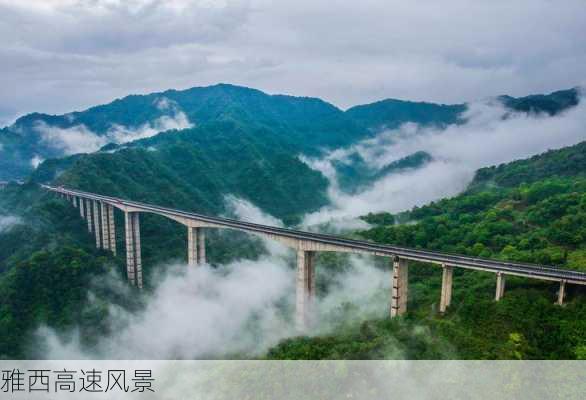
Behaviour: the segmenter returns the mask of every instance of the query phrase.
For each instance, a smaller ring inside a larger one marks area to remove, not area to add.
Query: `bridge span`
[[[153,213],[173,220],[187,227],[187,257],[189,265],[198,265],[206,262],[205,247],[205,228],[226,228],[248,232],[280,242],[297,251],[296,306],[296,323],[301,330],[310,323],[312,302],[315,296],[315,271],[314,258],[316,252],[325,251],[342,252],[389,257],[392,261],[392,283],[390,307],[390,316],[394,317],[405,313],[407,309],[408,283],[408,260],[440,265],[443,272],[439,311],[443,313],[451,303],[453,268],[460,268],[492,272],[496,274],[495,301],[500,300],[504,296],[505,279],[507,275],[553,281],[559,284],[557,303],[563,305],[567,283],[586,285],[586,273],[549,266],[495,260],[381,244],[365,241],[348,239],[335,236],[269,226],[219,217],[215,217],[71,189],[42,185],[44,189],[57,193],[79,208],[80,214],[87,222],[88,230],[95,234],[97,247],[116,253],[114,209],[124,212],[125,228],[125,249],[127,265],[127,276],[130,283],[139,288],[143,287],[139,213]]]

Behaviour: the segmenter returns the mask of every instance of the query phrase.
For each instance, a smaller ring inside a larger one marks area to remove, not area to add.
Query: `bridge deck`
[[[396,246],[380,244],[361,240],[353,240],[331,235],[308,232],[285,228],[281,228],[226,218],[214,217],[133,201],[60,187],[41,185],[46,189],[51,191],[104,202],[121,209],[130,208],[145,212],[212,224],[217,226],[305,241],[347,249],[352,252],[365,253],[382,256],[396,256],[410,260],[447,265],[455,267],[504,273],[511,275],[586,285],[586,273],[550,266],[495,260]]]

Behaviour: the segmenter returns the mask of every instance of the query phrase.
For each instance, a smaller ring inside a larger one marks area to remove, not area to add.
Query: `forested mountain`
[[[409,313],[404,321],[383,319],[343,325],[333,334],[324,337],[288,339],[270,351],[269,358],[333,358],[352,359],[401,357],[425,359],[431,358],[502,359],[561,359],[586,358],[586,292],[583,286],[570,286],[564,307],[554,305],[558,284],[508,276],[504,299],[494,302],[495,275],[456,269],[454,273],[454,297],[446,315],[441,317],[437,312],[441,283],[441,271],[429,265],[410,263]],[[577,145],[543,154],[527,159],[479,170],[468,191],[453,198],[441,200],[397,215],[385,214],[368,215],[364,219],[377,227],[360,233],[362,237],[378,242],[507,260],[549,264],[586,272],[586,141]]]
[[[541,94],[531,95],[518,98],[504,95],[497,97],[506,107],[516,111],[535,113],[546,113],[550,115],[555,115],[568,108],[577,105],[579,101],[580,89],[578,88],[572,88],[572,89],[556,91],[547,95]]]
[[[386,99],[374,103],[352,107],[345,112],[362,126],[370,130],[393,129],[406,122],[414,122],[424,126],[436,126],[441,128],[447,125],[463,122],[461,118],[463,113],[466,109],[466,104],[447,105],[422,102],[415,102],[392,99]],[[530,95],[518,98],[506,95],[498,96],[497,100],[510,110],[519,112],[542,113],[554,115],[578,104],[580,91],[578,88],[567,89],[545,94]]]
[[[586,143],[583,142],[576,145],[556,150],[552,150],[540,155],[536,155],[528,159],[514,161],[509,163],[483,168],[477,171],[473,181],[470,185],[470,189],[480,189],[493,186],[502,187],[513,187],[523,184],[528,184],[548,178],[553,177],[570,177],[586,175]]]
[[[258,90],[226,84],[205,87],[197,87],[181,91],[173,90],[145,95],[133,95],[82,111],[58,115],[34,113],[21,117],[12,125],[0,130],[0,180],[24,178],[41,160],[79,153],[90,153],[109,143],[126,143],[169,130],[180,130],[213,124],[219,136],[231,133],[218,130],[225,126],[230,127],[234,124],[249,131],[254,131],[257,140],[277,143],[294,156],[300,153],[315,155],[322,150],[348,146],[383,128],[395,128],[406,122],[442,127],[459,122],[461,113],[466,109],[466,105],[445,105],[389,99],[366,105],[353,107],[345,112],[328,103],[316,98],[266,94]],[[556,113],[577,104],[578,89],[572,89],[545,95],[538,95],[516,98],[505,96],[499,97],[505,106],[515,111]]]
[[[300,152],[315,153],[322,147],[335,147],[347,145],[364,136],[364,130],[343,112],[332,105],[319,99],[278,95],[269,95],[257,90],[224,84],[207,87],[199,87],[181,91],[172,90],[146,95],[132,95],[105,105],[94,107],[84,111],[55,116],[40,114],[30,114],[19,119],[0,133],[2,160],[0,179],[20,177],[32,169],[31,162],[35,157],[43,159],[81,152],[91,152],[110,142],[122,143],[154,135],[160,131],[198,127],[214,124],[214,129],[231,128],[235,125],[256,133],[256,141],[281,144],[293,156]],[[218,130],[218,137],[232,134]],[[237,145],[238,136],[231,136]]]

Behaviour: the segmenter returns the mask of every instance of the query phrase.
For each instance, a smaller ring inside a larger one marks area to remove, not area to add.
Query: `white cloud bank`
[[[229,194],[225,199],[228,210],[236,216],[241,221],[249,222],[277,227],[284,227],[283,223],[277,218],[269,214],[264,212],[249,201]]]
[[[162,111],[169,112],[171,115],[164,115],[152,121],[135,128],[131,128],[116,124],[112,124],[106,135],[110,141],[119,144],[127,143],[132,141],[146,138],[154,136],[161,132],[169,130],[180,130],[189,128],[193,126],[183,111],[181,111],[175,102],[167,98],[163,97],[155,101],[155,106]]]
[[[249,201],[232,195],[227,195],[224,200],[229,217],[234,217],[241,221],[277,227],[285,227],[281,220],[269,214],[264,212]],[[259,236],[261,240],[268,252],[274,256],[278,256],[282,257],[286,255],[288,250],[286,246],[276,241],[264,238],[263,236]]]
[[[6,215],[0,215],[0,233],[2,233],[8,230],[14,226],[22,223],[22,220],[18,217]]]
[[[66,155],[95,152],[108,143],[121,144],[154,136],[161,132],[169,130],[179,130],[189,128],[193,126],[186,115],[172,100],[163,97],[155,100],[155,105],[159,110],[169,113],[136,127],[129,127],[118,124],[112,123],[110,128],[103,134],[99,134],[92,131],[83,124],[76,125],[68,128],[61,128],[49,125],[42,121],[38,121],[34,128],[40,135],[42,142]]]
[[[152,294],[145,298],[146,304],[143,310],[133,313],[110,304],[110,316],[108,322],[114,334],[102,337],[91,349],[82,347],[78,333],[66,341],[46,326],[37,332],[46,344],[49,351],[42,356],[52,359],[87,359],[96,358],[119,359],[191,359],[214,358],[238,355],[252,357],[261,354],[284,338],[297,335],[294,322],[295,273],[285,258],[271,255],[256,261],[241,260],[214,269],[209,266],[191,267],[179,264],[168,266],[165,273],[155,279],[159,283]],[[366,318],[373,315],[384,316],[387,304],[375,296],[390,280],[383,277],[384,273],[356,258],[348,271],[338,276],[328,293],[320,298],[317,304],[317,312],[324,316],[323,323],[314,328],[313,334],[327,332],[334,326],[336,314],[344,302],[356,304],[356,318]],[[120,282],[111,282],[116,287]]]
[[[475,171],[479,168],[528,157],[545,151],[575,144],[586,139],[586,102],[581,101],[578,106],[554,117],[516,113],[503,117],[508,112],[500,104],[492,102],[471,104],[465,115],[468,123],[450,126],[445,130],[420,127],[414,124],[405,124],[398,129],[383,132],[373,139],[366,140],[350,148],[332,152],[322,159],[300,158],[312,168],[321,172],[330,182],[328,193],[332,204],[305,217],[303,225],[310,226],[338,219],[355,218],[370,212],[398,212],[442,198],[455,195],[465,189],[472,179]],[[373,186],[357,194],[350,195],[342,192],[337,183],[336,172],[332,164],[335,160],[344,162],[354,153],[360,154],[372,168],[379,169],[416,151],[427,151],[434,159],[419,169],[389,175],[375,182]]]
[[[34,155],[30,162],[32,167],[35,169],[43,162],[43,158],[37,155]]]
[[[49,125],[42,121],[38,121],[35,126],[35,130],[41,135],[42,142],[55,149],[62,151],[64,155],[69,155],[79,153],[91,153],[108,143],[108,139],[104,136],[100,136],[91,131],[84,125],[78,125],[68,128],[61,128]]]

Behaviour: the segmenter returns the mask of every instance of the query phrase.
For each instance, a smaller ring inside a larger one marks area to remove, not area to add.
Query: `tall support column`
[[[199,228],[193,227],[187,227],[188,233],[188,265],[193,266],[197,265],[199,260],[198,259],[198,246]]]
[[[125,241],[126,249],[127,271],[127,278],[131,285],[134,286],[136,285],[136,279],[135,256],[135,242],[134,238],[133,217],[133,213],[125,212]]]
[[[198,259],[197,263],[200,264],[204,264],[207,262],[206,257],[205,236],[205,232],[203,228],[197,228],[197,247],[198,247],[197,251]]]
[[[85,214],[85,210],[84,203],[85,203],[83,198],[79,198],[79,204],[80,216],[84,219],[86,218]]]
[[[106,250],[110,250],[110,236],[109,231],[110,225],[108,219],[107,204],[103,202],[100,202],[101,223],[102,233],[102,248]]]
[[[560,283],[560,287],[559,287],[557,304],[561,306],[563,305],[565,294],[565,290],[566,282],[565,280],[561,280]]]
[[[75,208],[77,208],[77,197],[73,196],[70,198],[72,199],[72,203]]]
[[[139,289],[143,288],[142,263],[141,258],[141,249],[140,228],[139,213],[134,213],[134,220],[133,225],[134,229],[135,251],[136,278],[137,286]]]
[[[497,272],[497,278],[496,287],[495,300],[498,301],[504,296],[505,282],[505,275],[501,272]]]
[[[440,313],[444,313],[449,306],[451,302],[452,293],[453,271],[453,267],[443,264],[442,267],[443,270],[442,275],[442,283],[440,303]]]
[[[395,256],[393,259],[393,272],[391,292],[391,301],[390,314],[391,318],[405,314],[407,310],[408,286],[408,261]]]
[[[113,206],[108,204],[107,207],[108,218],[109,230],[108,228],[109,234],[109,248],[112,252],[114,256],[117,254],[116,241],[115,227],[114,212],[114,208]]]
[[[314,265],[315,253],[311,251],[298,250],[297,255],[296,299],[296,326],[298,330],[304,330],[310,326],[312,321],[312,310],[315,294],[315,267]]]
[[[92,224],[93,220],[92,215],[92,209],[91,200],[87,199],[85,199],[85,205],[87,220],[88,228],[88,230],[91,234],[92,230]]]
[[[127,268],[127,275],[131,285],[136,286],[141,289],[143,288],[142,266],[141,255],[140,226],[139,212],[125,212],[125,230],[126,246]]]
[[[92,201],[93,205],[93,212],[94,226],[94,230],[96,241],[96,246],[98,249],[102,248],[101,233],[100,220],[99,207],[97,199]]]

